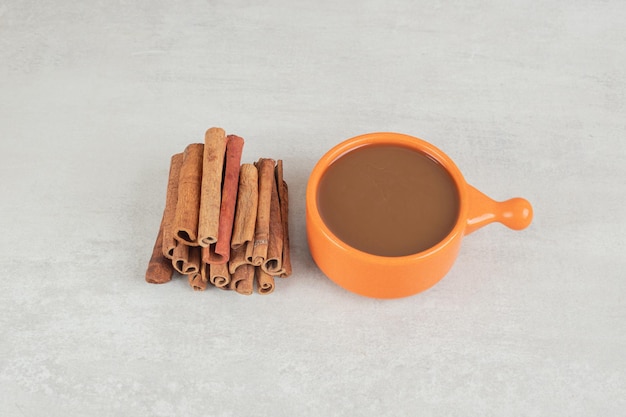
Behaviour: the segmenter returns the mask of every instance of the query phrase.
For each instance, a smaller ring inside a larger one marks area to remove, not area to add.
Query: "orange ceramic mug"
[[[448,156],[428,142],[403,134],[382,132],[366,134],[345,141],[332,148],[318,161],[309,178],[306,194],[306,225],[309,248],[314,261],[329,278],[342,287],[357,294],[379,298],[396,298],[412,295],[427,289],[442,279],[452,266],[457,256],[463,237],[492,222],[500,222],[512,229],[519,230],[529,226],[533,214],[531,204],[523,198],[515,198],[502,202],[496,202],[467,183],[458,168]],[[403,147],[418,151],[432,158],[445,168],[455,183],[459,199],[458,217],[452,229],[447,236],[433,246],[418,253],[405,256],[389,257],[366,253],[347,244],[338,238],[323,221],[318,208],[318,191],[321,178],[332,163],[350,151],[369,145],[387,145]]]

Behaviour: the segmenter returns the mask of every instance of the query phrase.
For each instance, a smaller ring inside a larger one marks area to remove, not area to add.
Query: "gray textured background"
[[[303,2],[279,1],[137,2],[1,1],[0,6],[0,416],[323,416],[475,415],[480,416],[618,416],[626,407],[626,264],[625,260],[626,150],[626,3],[619,1],[430,1]],[[304,192],[309,171],[325,151],[346,138],[373,131],[397,131],[424,138],[451,155],[470,183],[497,200],[520,195],[534,203],[535,221],[522,233],[494,224],[467,237],[455,267],[435,288],[413,297],[386,302],[349,294],[325,278],[309,256],[304,227]],[[147,285],[143,277],[163,209],[169,156],[201,138],[209,126],[220,126],[247,139],[242,160],[249,163],[262,156],[284,159],[290,194],[294,276],[278,282],[273,295],[245,297],[216,290],[195,294],[182,279],[163,286]]]

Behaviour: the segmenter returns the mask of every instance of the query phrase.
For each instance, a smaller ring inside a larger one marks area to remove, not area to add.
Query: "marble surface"
[[[127,1],[43,2],[7,0],[0,3],[0,416],[341,416],[466,415],[489,416],[616,416],[626,408],[626,264],[624,207],[626,203],[626,3],[619,1],[331,1]],[[453,157],[469,182],[497,200],[522,195],[533,203],[536,218],[527,230],[515,232],[493,224],[467,237],[453,270],[431,290],[402,300],[375,300],[347,293],[322,275],[308,253],[304,217],[305,183],[314,164],[334,143],[373,130],[404,132],[430,141]],[[163,209],[169,157],[202,137],[209,126],[220,126],[247,139],[242,160],[251,162],[262,156],[284,159],[291,196],[293,277],[279,282],[272,295],[246,297],[216,290],[195,294],[181,278],[161,287],[144,283],[144,274]]]

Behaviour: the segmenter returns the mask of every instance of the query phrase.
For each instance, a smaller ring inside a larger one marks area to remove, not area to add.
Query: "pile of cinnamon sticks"
[[[174,271],[186,276],[193,290],[204,291],[209,285],[247,295],[254,291],[255,282],[258,294],[270,294],[275,288],[274,277],[288,277],[291,273],[288,226],[288,187],[283,178],[283,162],[261,157],[255,164],[241,163],[244,140],[237,135],[227,135],[223,129],[214,127],[207,130],[204,143],[194,143],[187,146],[183,153],[173,155],[171,159],[164,212],[145,278],[147,282],[159,284],[171,281]]]

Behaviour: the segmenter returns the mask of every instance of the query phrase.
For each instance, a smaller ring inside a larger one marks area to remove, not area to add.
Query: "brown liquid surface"
[[[349,245],[364,252],[382,256],[403,256],[418,253],[435,245],[445,237],[455,225],[459,209],[459,199],[457,189],[450,175],[439,163],[422,153],[408,148],[390,145],[371,145],[356,149],[342,156],[332,163],[322,177],[318,189],[318,209],[324,222],[337,237]]]

